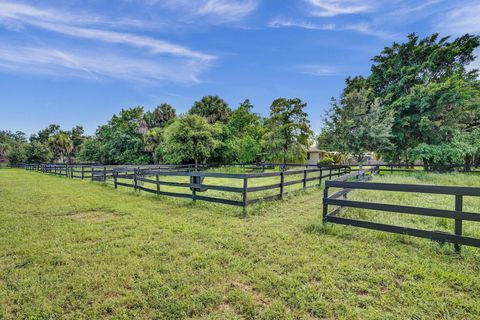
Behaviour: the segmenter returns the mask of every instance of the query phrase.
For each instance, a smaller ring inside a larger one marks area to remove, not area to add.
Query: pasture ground
[[[241,208],[177,199],[135,193],[129,188],[114,189],[109,185],[94,182],[74,180],[16,169],[0,169],[0,319],[37,318],[248,318],[279,319],[283,318],[372,319],[480,319],[480,249],[465,247],[459,257],[450,245],[443,246],[426,240],[343,226],[321,224],[322,192],[317,188],[287,196],[285,200],[256,205],[249,209],[249,217],[241,218]],[[444,196],[357,191],[348,195],[352,198],[444,208],[453,208],[453,198]],[[456,174],[441,175],[417,173],[376,177],[374,181],[480,186],[480,176]],[[451,222],[439,219],[349,210],[344,215],[438,230],[454,230]],[[480,199],[465,198],[465,210],[480,212]],[[466,222],[464,234],[480,237],[480,226]]]

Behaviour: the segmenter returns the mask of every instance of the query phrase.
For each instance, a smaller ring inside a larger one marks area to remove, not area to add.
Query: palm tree
[[[157,127],[164,127],[167,123],[176,118],[176,110],[170,105],[166,103],[164,103],[158,106],[157,106],[153,112],[153,116],[154,122]]]
[[[61,163],[65,163],[65,158],[67,158],[70,163],[70,156],[72,152],[74,147],[72,139],[68,133],[62,131],[62,132],[54,135],[49,138],[49,145],[52,150],[54,154],[56,159],[58,159]]]
[[[200,101],[196,101],[189,111],[189,114],[196,114],[206,118],[209,124],[213,124],[218,121],[223,122],[227,122],[232,112],[227,103],[222,99],[218,96],[204,96]]]

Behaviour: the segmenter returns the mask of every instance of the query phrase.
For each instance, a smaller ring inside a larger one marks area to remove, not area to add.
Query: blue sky
[[[19,130],[31,134],[51,123],[59,123],[66,130],[80,123],[89,134],[123,108],[141,105],[151,109],[163,102],[171,103],[181,113],[187,111],[195,100],[209,94],[219,94],[234,108],[247,97],[255,106],[256,112],[267,116],[271,101],[278,97],[298,97],[307,102],[312,126],[317,132],[321,126],[321,120],[332,96],[339,96],[346,76],[368,75],[372,57],[394,41],[402,41],[409,32],[416,32],[422,36],[435,32],[456,36],[466,32],[480,34],[480,2],[469,0],[382,1],[377,0],[0,0],[0,129]]]

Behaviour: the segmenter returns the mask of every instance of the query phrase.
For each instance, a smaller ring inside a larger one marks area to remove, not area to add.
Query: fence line
[[[280,167],[281,171],[269,172],[235,173],[222,173],[203,171],[195,171],[195,165],[156,165],[134,166],[78,165],[48,164],[22,164],[18,167],[71,178],[90,179],[94,181],[106,181],[113,178],[114,188],[123,187],[132,188],[136,191],[142,191],[159,195],[191,199],[193,201],[205,201],[241,207],[245,210],[248,206],[262,201],[271,201],[284,198],[289,192],[285,189],[291,186],[300,185],[299,191],[322,185],[322,181],[347,174],[351,171],[349,166],[334,166],[310,168],[306,165],[304,170],[286,170],[290,167],[298,169],[299,165],[285,164]],[[240,181],[240,186],[205,183],[205,178],[213,178],[223,180],[229,179],[226,183],[232,184],[234,180]],[[201,194],[209,190],[218,191],[234,195],[233,199],[226,197],[215,197]],[[269,178],[274,180],[265,185],[255,185],[252,180]],[[165,186],[179,188],[188,192],[164,190]],[[261,164],[261,171],[271,168],[271,164]],[[275,194],[256,196],[255,193],[266,192],[267,190]],[[246,169],[256,169],[254,165],[242,165]],[[178,177],[177,181],[169,181],[164,177]],[[178,182],[182,179],[189,178],[188,182]]]
[[[464,245],[480,247],[480,239],[468,237],[462,235],[462,229],[463,221],[480,221],[480,214],[467,212],[463,211],[463,196],[480,196],[480,188],[455,186],[421,185],[407,184],[373,183],[364,181],[345,181],[349,178],[357,178],[365,174],[364,172],[358,172],[337,180],[327,181],[325,185],[323,203],[323,221],[328,222],[394,233],[404,234],[417,237],[426,238],[437,241],[454,243],[456,252],[460,252],[460,245]],[[340,217],[338,215],[343,208],[355,208],[424,216],[447,218],[455,220],[454,234],[444,232],[423,230],[348,218]],[[455,210],[435,209],[429,208],[370,202],[354,201],[346,199],[346,193],[356,189],[379,191],[408,192],[448,195],[454,195]],[[330,188],[340,188],[341,190],[329,196],[328,192]],[[329,213],[329,206],[337,206],[334,210]],[[379,172],[378,168],[373,170]],[[341,195],[344,199],[339,199]]]

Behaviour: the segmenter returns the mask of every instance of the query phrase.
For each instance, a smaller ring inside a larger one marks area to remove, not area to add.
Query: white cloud
[[[269,27],[276,28],[287,28],[291,27],[298,28],[313,30],[336,31],[349,31],[358,33],[387,39],[391,39],[395,37],[393,34],[384,31],[378,30],[368,23],[339,24],[332,23],[322,24],[306,21],[277,18],[269,22]]]
[[[376,7],[376,3],[371,1],[361,0],[305,0],[313,7],[312,15],[322,17],[331,17],[339,15],[352,14],[357,14],[372,11]]]
[[[313,64],[311,65],[302,65],[297,67],[298,70],[303,73],[308,75],[319,76],[331,76],[339,74],[339,70],[335,67],[327,65],[323,65]]]
[[[197,74],[206,66],[193,61],[188,61],[171,59],[155,60],[138,58],[134,59],[128,56],[111,53],[96,53],[89,50],[61,50],[51,47],[42,48],[17,45],[11,43],[7,45],[0,45],[0,67],[20,73],[46,74],[56,76],[79,77],[89,79],[99,80],[106,77],[145,82],[145,83],[172,82],[187,83],[198,82]]]
[[[198,0],[194,1],[188,0],[166,0],[164,1],[154,1],[153,4],[162,3],[163,6],[171,9],[177,12],[181,10],[183,15],[187,15],[191,17],[204,18],[211,18],[209,22],[214,23],[237,22],[242,20],[255,11],[259,4],[259,0]],[[148,1],[152,4],[152,0]]]
[[[440,16],[440,17],[437,21],[437,28],[446,33],[446,34],[450,34],[459,35],[467,33],[473,33],[477,34],[480,33],[480,2],[476,1],[472,1],[470,2],[462,3],[462,5],[456,8],[450,10],[445,14]]]
[[[334,30],[336,29],[336,25],[332,23],[330,24],[318,24],[306,21],[277,18],[273,20],[268,24],[268,26],[274,28],[279,28],[294,27],[313,30]]]
[[[105,17],[36,7],[5,1],[0,3],[0,27],[3,26],[9,31],[18,33],[18,39],[22,33],[28,35],[26,43],[3,41],[0,37],[0,67],[11,70],[72,76],[78,76],[96,79],[106,77],[147,81],[198,82],[199,73],[209,67],[216,56],[197,51],[181,45],[140,34],[111,30],[120,24],[124,26],[129,25],[146,26],[133,19],[123,18],[113,21]],[[31,33],[31,27],[60,34],[67,37],[56,38],[49,36],[41,36],[36,33]],[[81,50],[73,50],[76,43],[75,39],[84,39]],[[31,43],[38,44],[37,48]]]

